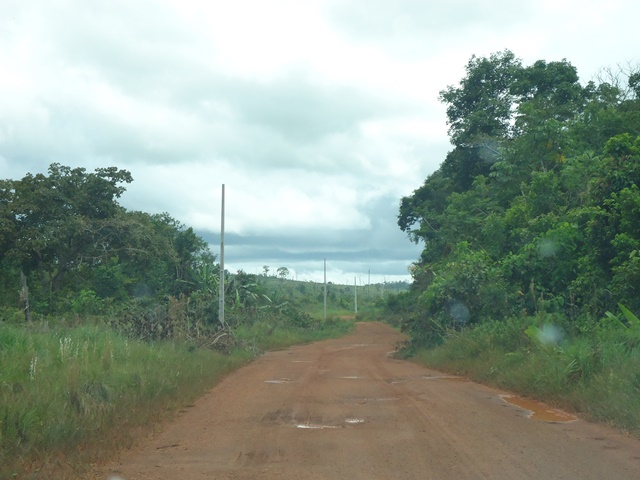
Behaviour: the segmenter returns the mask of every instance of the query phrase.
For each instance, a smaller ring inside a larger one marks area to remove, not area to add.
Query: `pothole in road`
[[[540,402],[511,395],[501,395],[500,398],[505,402],[509,404],[520,408],[529,412],[527,417],[532,419],[555,423],[564,423],[573,422],[578,420],[576,416],[560,410],[552,408]]]

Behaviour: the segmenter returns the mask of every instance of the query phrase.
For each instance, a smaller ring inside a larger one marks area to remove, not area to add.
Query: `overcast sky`
[[[327,258],[328,280],[335,282],[372,281],[409,279],[407,267],[419,257],[421,246],[413,245],[396,226],[399,198],[412,193],[439,166],[449,149],[444,105],[437,103],[438,91],[461,80],[468,58],[510,49],[528,65],[538,59],[571,61],[585,83],[603,67],[640,63],[639,29],[640,3],[635,0],[437,0],[0,0],[0,178],[21,178],[27,173],[45,173],[52,162],[90,170],[113,165],[130,171],[135,178],[120,201],[126,208],[154,213],[167,212],[211,242],[214,253],[219,253],[221,183],[226,185],[225,264],[228,270],[262,273],[262,265],[285,266],[300,280],[322,280],[323,258]]]

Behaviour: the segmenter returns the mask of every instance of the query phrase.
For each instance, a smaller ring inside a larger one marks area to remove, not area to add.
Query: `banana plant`
[[[605,314],[611,322],[623,328],[633,331],[640,332],[640,319],[636,315],[623,305],[619,303],[618,305],[626,321],[626,324],[616,315],[608,311]]]
[[[219,290],[219,264],[202,263],[197,271],[198,279],[201,286],[201,290],[209,294],[217,294]]]

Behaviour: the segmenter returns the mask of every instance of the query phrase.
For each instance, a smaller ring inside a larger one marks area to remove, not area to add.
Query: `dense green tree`
[[[289,272],[288,268],[283,266],[284,267],[279,267],[277,270],[278,277],[279,277],[283,280],[287,278],[289,276]]]
[[[504,138],[509,137],[514,113],[513,108],[515,98],[512,92],[517,73],[522,69],[521,62],[512,52],[506,50],[487,57],[472,56],[466,66],[466,76],[461,81],[459,86],[449,86],[440,93],[440,100],[447,104],[447,114],[450,138],[453,145],[473,147],[486,138]]]
[[[634,93],[635,97],[636,100],[640,99],[640,71],[637,71],[629,75],[628,82],[629,87],[632,91]]]
[[[440,99],[447,104],[447,115],[453,149],[438,168],[413,194],[401,199],[397,225],[415,242],[424,241],[424,250],[413,268],[414,284],[408,295],[413,297],[416,305],[410,329],[414,337],[430,342],[440,339],[447,328],[458,328],[450,309],[467,312],[470,323],[520,314],[534,314],[542,311],[563,314],[572,319],[596,319],[621,301],[640,312],[637,287],[640,283],[640,195],[640,103],[636,90],[639,78],[635,72],[628,75],[628,89],[620,82],[581,85],[576,69],[568,61],[548,62],[541,60],[526,67],[507,50],[484,58],[471,57],[460,85],[441,91]]]
[[[212,269],[215,258],[204,241],[191,228],[187,228],[167,214],[154,215],[126,210],[117,203],[125,189],[123,185],[132,181],[130,173],[113,167],[96,169],[92,174],[81,168],[75,169],[52,163],[47,174],[27,175],[21,180],[0,180],[0,268],[2,280],[0,284],[0,299],[12,303],[16,301],[11,291],[17,291],[21,271],[26,275],[33,296],[46,310],[65,308],[66,299],[72,299],[82,291],[85,299],[92,297],[120,301],[142,295],[181,295],[205,288],[211,275],[202,275],[203,271]]]
[[[488,175],[493,164],[500,159],[500,151],[504,141],[510,137],[514,120],[516,97],[512,90],[522,68],[521,61],[511,52],[506,50],[487,57],[472,57],[466,67],[466,75],[457,86],[449,86],[440,93],[440,100],[447,105],[447,120],[451,142],[454,146],[442,163],[441,170],[444,176],[450,179],[454,190],[459,191],[469,189],[476,175]]]
[[[38,174],[27,174],[22,180],[6,182],[4,197],[12,213],[8,220],[12,225],[8,230],[14,232],[13,239],[7,250],[18,259],[20,267],[26,274],[37,273],[44,291],[56,292],[62,288],[65,277],[69,271],[87,262],[94,262],[110,256],[108,247],[112,231],[111,221],[120,209],[116,199],[125,191],[121,184],[133,181],[128,171],[111,168],[101,168],[92,173],[87,173],[84,168],[73,169],[53,163],[49,168],[48,175]]]

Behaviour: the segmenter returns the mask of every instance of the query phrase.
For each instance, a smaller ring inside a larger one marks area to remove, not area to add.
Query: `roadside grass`
[[[241,324],[234,328],[234,334],[239,343],[252,351],[260,351],[281,349],[294,345],[308,343],[324,339],[340,337],[352,331],[355,323],[335,317],[328,317],[326,321],[318,320],[313,320],[308,324],[303,326],[280,325],[267,322],[258,322],[250,324]]]
[[[382,307],[374,304],[370,304],[358,309],[358,312],[355,317],[356,317],[357,321],[367,322],[372,321],[377,321],[384,322],[391,326],[395,328],[399,328],[399,325],[395,322],[391,320]]]
[[[255,349],[237,348],[227,355],[214,350],[197,348],[188,342],[167,340],[154,342],[135,341],[100,325],[50,328],[46,324],[14,325],[0,323],[0,479],[58,479],[77,478],[78,474],[93,463],[112,457],[117,450],[132,446],[142,433],[148,433],[208,390],[227,373],[254,359]],[[330,320],[315,324],[313,329],[260,323],[250,326],[237,328],[234,334],[240,345],[251,342],[262,351],[346,334],[352,328],[353,322]]]
[[[328,319],[339,317],[346,317],[355,316],[355,310],[353,306],[346,307],[338,305],[328,305],[326,313]],[[324,317],[324,308],[322,304],[315,305],[311,305],[306,309],[312,317],[320,319]]]
[[[106,453],[131,445],[135,429],[155,422],[171,411],[190,402],[209,388],[222,376],[251,359],[247,352],[237,352],[229,356],[210,350],[191,350],[188,345],[170,342],[146,343],[132,340],[99,326],[86,326],[67,329],[36,331],[18,326],[0,324],[0,478],[64,478],[79,466],[98,460]]]
[[[326,314],[328,320],[334,318],[347,319],[351,319],[355,318],[359,321],[385,321],[385,317],[383,307],[378,304],[376,299],[367,298],[363,295],[358,301],[358,312],[355,311],[354,304],[347,307],[338,305],[328,305]],[[323,305],[316,305],[305,309],[313,318],[323,318],[324,312]]]
[[[636,330],[603,326],[592,331],[567,335],[563,333],[551,341],[540,341],[525,334],[533,321],[529,319],[510,319],[505,322],[491,322],[451,334],[442,345],[433,348],[417,350],[413,359],[419,363],[444,371],[466,376],[475,381],[500,387],[534,399],[542,400],[579,414],[586,419],[601,422],[626,431],[640,438],[640,336]],[[541,316],[537,320],[541,329],[550,318]]]

